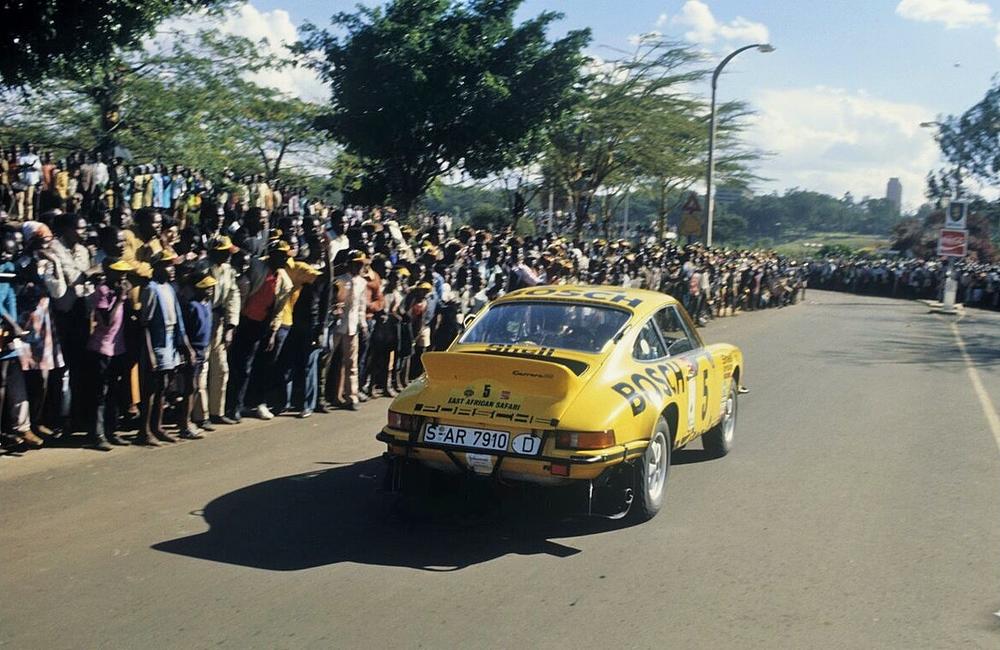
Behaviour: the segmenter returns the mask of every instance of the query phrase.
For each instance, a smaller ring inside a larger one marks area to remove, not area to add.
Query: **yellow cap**
[[[165,264],[178,264],[181,258],[170,248],[165,248],[159,251],[158,251],[151,256],[150,263],[152,265]]]

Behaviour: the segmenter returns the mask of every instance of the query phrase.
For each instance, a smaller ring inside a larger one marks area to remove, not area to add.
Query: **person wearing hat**
[[[191,422],[204,423],[207,418],[208,399],[207,390],[207,383],[203,378],[205,364],[212,341],[213,329],[213,293],[218,283],[209,271],[199,273],[195,272],[188,275],[181,294],[182,309],[184,316],[184,324],[193,353],[193,362],[183,368],[184,383],[183,400],[180,406],[180,438],[197,439],[202,437],[200,428]]]
[[[289,257],[285,270],[292,282],[292,287],[287,300],[280,311],[280,324],[273,346],[258,353],[254,371],[260,378],[258,416],[269,420],[289,407],[294,361],[293,349],[285,350],[295,320],[295,309],[304,287],[315,282],[322,272],[311,264],[295,257],[297,250],[289,247]]]
[[[247,276],[248,283],[239,323],[234,334],[228,357],[231,375],[227,390],[226,402],[227,418],[237,422],[241,420],[245,405],[249,406],[253,413],[262,419],[269,419],[270,412],[264,403],[263,386],[272,384],[270,379],[261,377],[255,368],[255,360],[259,350],[272,351],[282,342],[282,313],[294,286],[287,270],[290,248],[287,242],[279,240],[269,244],[266,261],[256,258],[251,258]]]
[[[104,277],[87,300],[91,315],[90,321],[92,329],[86,344],[86,350],[89,357],[89,371],[85,380],[87,384],[93,386],[94,396],[90,408],[89,444],[99,451],[109,451],[112,445],[122,445],[127,444],[116,435],[118,420],[118,406],[122,401],[127,386],[125,382],[129,371],[125,332],[126,313],[129,305],[128,294],[130,287],[127,277],[135,268],[129,263],[121,260],[107,260],[103,266]]]
[[[294,261],[295,266],[289,269],[296,287],[290,300],[292,310],[289,333],[278,363],[280,380],[284,385],[274,394],[279,413],[292,404],[296,386],[301,386],[301,402],[297,409],[299,418],[308,418],[315,411],[326,412],[326,405],[320,402],[319,364],[320,356],[328,338],[330,317],[331,283],[332,279],[326,246],[327,236],[314,217],[306,217],[307,227],[302,255],[303,259]]]
[[[410,359],[410,363],[408,380],[412,381],[424,373],[421,359],[423,352],[431,346],[431,324],[435,318],[437,305],[433,285],[428,281],[424,280],[417,283],[408,294],[404,303],[404,309],[408,320],[408,324],[413,343],[413,352]]]
[[[408,326],[404,325],[405,318],[404,305],[405,296],[408,291],[408,282],[411,274],[407,266],[396,266],[389,271],[384,292],[386,321],[382,328],[386,331],[385,343],[390,356],[388,366],[390,373],[385,389],[386,397],[393,397],[405,387],[407,381],[409,357],[412,350],[412,342],[409,337]]]
[[[155,441],[176,442],[163,429],[163,414],[166,391],[171,378],[182,361],[182,354],[188,363],[194,363],[194,353],[187,338],[182,307],[173,286],[176,274],[175,266],[180,261],[172,249],[162,249],[151,257],[149,262],[153,271],[152,278],[140,292],[139,320],[143,330],[145,345],[144,353],[140,355],[140,419],[140,428],[135,444],[154,446],[159,444]]]
[[[358,370],[359,340],[362,328],[366,327],[366,310],[367,280],[360,275],[370,259],[360,250],[354,249],[347,253],[347,271],[335,278],[336,300],[334,314],[337,318],[331,349],[331,359],[337,362],[332,373],[333,387],[333,397],[332,402],[336,407],[357,410],[359,401]]]
[[[226,390],[229,380],[228,350],[232,344],[235,331],[240,322],[241,300],[236,271],[231,264],[232,255],[239,250],[226,235],[221,235],[210,240],[208,247],[209,272],[215,283],[212,298],[213,315],[211,340],[200,379],[203,385],[198,387],[207,397],[207,410],[208,420],[195,420],[198,426],[206,430],[211,430],[211,424],[236,424],[226,414]]]
[[[25,280],[18,298],[19,324],[29,334],[20,350],[21,365],[24,375],[30,408],[31,427],[35,434],[52,435],[54,431],[46,426],[49,382],[49,373],[64,366],[61,346],[51,312],[51,300],[63,296],[68,288],[57,257],[51,251],[52,232],[44,223],[28,220],[21,227],[24,243],[24,252],[15,262],[18,274]]]

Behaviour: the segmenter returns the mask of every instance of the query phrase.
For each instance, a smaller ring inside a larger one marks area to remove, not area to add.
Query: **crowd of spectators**
[[[862,259],[850,257],[837,257],[805,263],[810,286],[821,289],[879,296],[910,299],[942,300],[948,265],[940,260],[908,259]],[[991,309],[1000,309],[1000,265],[989,263],[982,263],[972,260],[962,260],[955,263],[954,271],[957,282],[956,301],[969,306]]]
[[[0,282],[0,316],[3,320],[0,380],[4,447],[20,449],[80,442],[104,452],[122,444],[157,446],[182,438],[197,439],[218,426],[238,423],[244,416],[268,420],[283,412],[303,418],[337,409],[356,410],[362,401],[395,394],[422,373],[422,352],[446,348],[460,334],[463,320],[497,297],[520,287],[560,283],[608,284],[665,291],[682,300],[696,321],[793,303],[805,292],[805,269],[770,252],[711,249],[668,241],[574,241],[555,234],[529,236],[452,226],[450,217],[425,214],[412,226],[400,222],[392,208],[334,208],[310,197],[304,189],[281,186],[258,176],[226,177],[217,182],[183,167],[107,165],[100,156],[75,156],[46,170],[50,157],[25,144],[4,169]],[[77,184],[57,180],[70,167]]]

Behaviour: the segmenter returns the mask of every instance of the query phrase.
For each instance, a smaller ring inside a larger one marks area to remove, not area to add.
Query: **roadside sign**
[[[938,244],[938,255],[945,257],[965,257],[967,253],[968,243],[968,231],[963,229],[941,229]]]
[[[688,236],[696,236],[700,235],[702,230],[701,215],[701,206],[696,193],[691,192],[682,210],[683,214],[680,221],[678,234]]]
[[[944,229],[953,230],[966,230],[967,224],[968,203],[966,201],[952,200],[945,211],[945,216]]]
[[[697,194],[691,191],[682,211],[687,214],[695,214],[700,215],[702,210]]]

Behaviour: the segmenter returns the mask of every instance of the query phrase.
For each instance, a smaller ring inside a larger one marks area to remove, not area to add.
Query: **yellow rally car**
[[[653,517],[662,505],[672,452],[702,435],[704,448],[716,457],[727,454],[732,444],[737,414],[737,394],[743,374],[743,355],[733,344],[704,345],[683,307],[671,296],[651,291],[598,286],[542,286],[515,291],[493,302],[470,322],[462,336],[446,351],[423,354],[424,376],[409,385],[391,404],[386,427],[376,437],[387,444],[391,477],[397,486],[407,467],[415,463],[435,469],[546,485],[587,484],[591,510],[599,502],[608,517],[630,514],[641,521]]]

